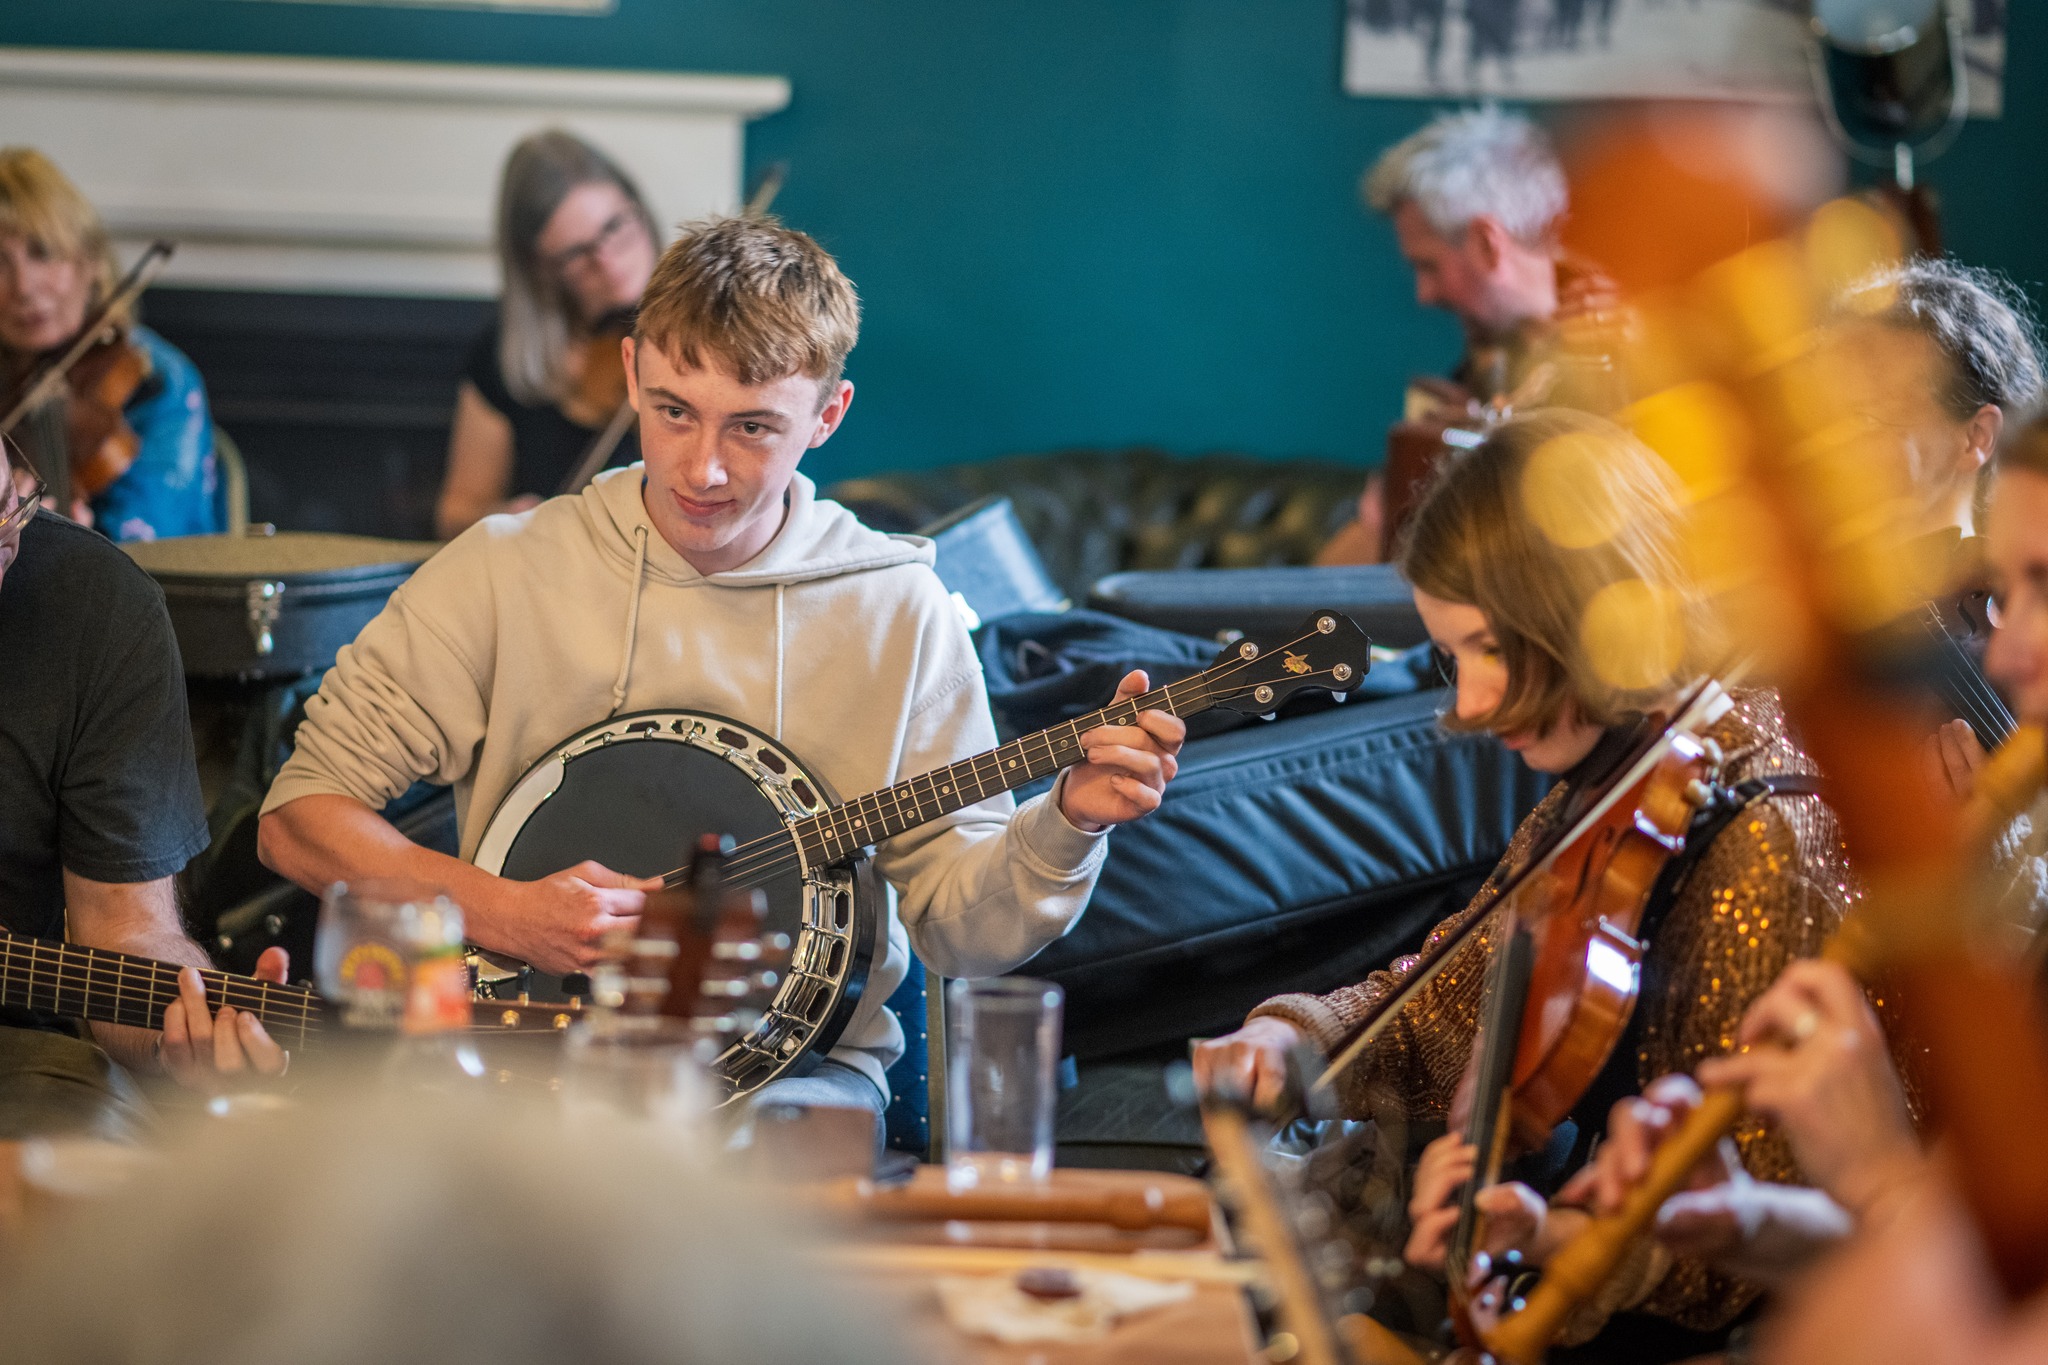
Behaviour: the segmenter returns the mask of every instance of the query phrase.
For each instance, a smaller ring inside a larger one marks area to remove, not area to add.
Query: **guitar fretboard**
[[[164,1009],[179,996],[178,965],[112,951],[0,933],[0,1003],[67,1017],[153,1029],[162,1028]],[[275,1039],[284,1047],[301,1047],[322,1028],[321,1009],[314,992],[305,987],[264,981],[214,970],[200,970],[210,1009],[227,1004],[256,1015]]]

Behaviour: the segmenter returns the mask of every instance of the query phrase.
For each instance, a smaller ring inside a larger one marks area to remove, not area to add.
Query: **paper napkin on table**
[[[1119,1320],[1191,1298],[1195,1288],[1191,1281],[1160,1281],[1108,1271],[1082,1269],[1070,1272],[1081,1292],[1075,1298],[1043,1299],[1023,1293],[1013,1276],[939,1276],[936,1287],[947,1319],[959,1330],[1008,1344],[1039,1342],[1079,1342],[1101,1338]]]

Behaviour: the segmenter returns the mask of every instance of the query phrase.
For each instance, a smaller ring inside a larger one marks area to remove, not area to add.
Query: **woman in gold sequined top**
[[[1619,428],[1597,418],[1555,409],[1516,417],[1444,472],[1416,513],[1400,560],[1431,638],[1456,666],[1455,703],[1443,720],[1450,728],[1492,731],[1536,769],[1561,780],[1520,826],[1499,866],[1468,908],[1432,931],[1432,946],[1477,912],[1488,917],[1443,971],[1416,995],[1346,1076],[1338,1092],[1346,1114],[1446,1121],[1474,1048],[1487,960],[1504,925],[1486,907],[1499,883],[1611,773],[1644,714],[1664,708],[1714,661],[1715,635],[1680,561],[1672,477],[1655,455]],[[1666,908],[1644,961],[1644,985],[1628,1040],[1634,1058],[1625,1093],[1730,1049],[1745,1010],[1791,960],[1816,953],[1853,896],[1835,818],[1816,796],[1779,794],[1750,805],[1707,849]],[[1246,1090],[1263,1102],[1281,1090],[1287,1050],[1305,1039],[1327,1052],[1413,969],[1413,957],[1330,995],[1283,995],[1256,1008],[1242,1029],[1197,1050],[1197,1082]],[[1732,707],[1706,730],[1727,753],[1723,782],[1816,770],[1787,732],[1774,694],[1738,690]],[[1666,1261],[1628,1295],[1640,1310],[1701,1331],[1725,1325],[1755,1297],[1756,1289],[1697,1263]],[[1761,1180],[1797,1180],[1785,1142],[1750,1122],[1736,1134],[1744,1166]]]

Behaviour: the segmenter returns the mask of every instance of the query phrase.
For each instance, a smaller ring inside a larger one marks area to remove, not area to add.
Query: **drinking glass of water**
[[[947,1089],[948,1184],[954,1189],[1045,1180],[1051,1169],[1056,1105],[1055,1072],[1060,1049],[1064,992],[1059,985],[1022,976],[958,981],[948,983],[949,1023]]]

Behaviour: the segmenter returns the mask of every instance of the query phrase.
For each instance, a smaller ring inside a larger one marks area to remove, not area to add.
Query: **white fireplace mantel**
[[[634,176],[664,227],[740,203],[744,121],[786,107],[791,89],[780,77],[0,47],[0,142],[35,145],[58,163],[97,205],[127,256],[152,237],[169,236],[181,244],[163,282],[229,288],[487,297],[498,290],[491,234],[497,179],[506,153],[521,136],[544,127],[566,127],[603,148]]]

